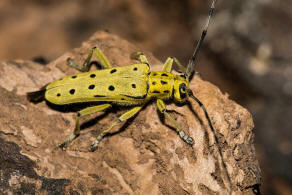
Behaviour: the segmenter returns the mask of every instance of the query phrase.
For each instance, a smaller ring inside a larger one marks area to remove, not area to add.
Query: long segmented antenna
[[[211,17],[212,17],[215,7],[216,0],[213,0],[209,12],[207,20],[204,27],[200,38],[197,44],[193,54],[190,60],[185,73],[188,78],[189,78],[193,71],[194,63],[196,59],[197,54],[207,33],[207,32]]]
[[[217,147],[221,162],[222,165],[226,175],[228,181],[229,187],[229,194],[232,194],[232,185],[231,178],[227,170],[227,167],[225,161],[224,163],[223,155],[219,147],[219,143],[218,139],[215,134],[215,130],[212,124],[211,120],[207,111],[205,107],[201,101],[196,97],[195,97],[190,89],[188,89],[188,95],[197,102],[204,112],[206,118],[210,127],[214,137],[215,143]]]

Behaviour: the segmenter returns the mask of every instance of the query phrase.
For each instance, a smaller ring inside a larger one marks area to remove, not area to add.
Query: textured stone
[[[137,50],[133,45],[118,37],[104,32],[97,32],[79,48],[65,54],[46,66],[23,60],[1,62],[0,67],[0,174],[0,192],[41,193],[45,192],[60,194],[70,193],[127,194],[227,194],[230,186],[225,167],[232,183],[232,193],[256,193],[261,182],[260,171],[256,157],[253,142],[253,119],[248,111],[228,98],[228,94],[222,94],[217,87],[203,80],[196,75],[190,85],[196,97],[202,101],[210,116],[215,132],[211,130],[200,106],[191,99],[188,104],[178,105],[170,102],[167,107],[171,114],[185,131],[194,138],[195,143],[192,147],[183,142],[176,133],[172,125],[159,114],[154,103],[150,103],[135,117],[115,128],[114,132],[120,130],[120,132],[104,138],[95,152],[89,152],[91,143],[101,130],[105,128],[128,108],[115,106],[107,112],[92,114],[81,119],[82,127],[81,135],[64,151],[56,147],[62,142],[73,132],[75,113],[67,113],[71,108],[67,107],[60,112],[47,106],[45,102],[35,104],[28,102],[25,96],[27,92],[36,90],[48,83],[65,75],[79,72],[66,65],[66,59],[71,56],[78,64],[82,64],[90,48],[97,46],[104,52],[113,66],[125,65],[136,62],[129,58],[129,54]],[[162,63],[147,52],[143,51],[149,59],[152,70],[158,70],[162,68]]]

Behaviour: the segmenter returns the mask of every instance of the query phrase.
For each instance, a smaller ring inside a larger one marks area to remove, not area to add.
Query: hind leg
[[[83,116],[87,115],[104,110],[112,106],[110,105],[112,104],[103,104],[101,105],[95,106],[86,108],[78,112],[77,113],[75,127],[73,134],[65,141],[61,144],[60,143],[59,147],[64,148],[71,142],[75,139],[80,135],[80,129],[79,118]]]
[[[90,64],[93,53],[95,54],[99,61],[103,69],[107,69],[112,67],[106,57],[100,49],[96,47],[93,47],[90,51],[88,55],[88,56],[84,62],[82,66],[80,66],[74,62],[71,58],[68,58],[67,61],[68,65],[79,70],[83,72],[88,72],[92,64],[91,63]]]

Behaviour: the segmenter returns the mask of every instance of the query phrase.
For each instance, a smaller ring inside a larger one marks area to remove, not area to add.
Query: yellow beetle
[[[81,110],[77,112],[75,129],[73,134],[64,142],[59,147],[65,147],[73,140],[80,135],[80,131],[79,118],[83,116],[107,109],[113,104],[124,105],[133,105],[132,109],[120,116],[118,120],[114,122],[106,129],[101,132],[92,144],[92,150],[95,150],[102,138],[115,126],[119,123],[132,117],[139,112],[148,101],[152,99],[156,99],[156,104],[158,109],[165,117],[171,121],[180,137],[187,143],[191,145],[194,143],[193,139],[185,133],[168,113],[163,100],[170,99],[179,102],[184,102],[190,97],[197,101],[204,111],[210,126],[213,129],[210,119],[204,106],[193,94],[189,86],[190,77],[193,72],[194,61],[206,34],[209,23],[214,10],[215,0],[213,0],[212,5],[210,9],[208,18],[199,41],[196,47],[193,55],[186,69],[175,57],[169,57],[165,62],[161,71],[151,71],[146,57],[140,52],[133,53],[130,58],[139,60],[141,63],[120,67],[112,67],[100,49],[95,47],[91,49],[87,58],[82,66],[77,65],[72,59],[68,59],[68,65],[86,73],[67,76],[62,78],[47,85],[40,90],[35,92],[31,92],[27,94],[28,99],[33,102],[38,102],[44,99],[52,104],[61,105],[84,102],[103,102]],[[96,55],[103,69],[89,72],[91,64],[91,58],[94,53]],[[173,63],[176,63],[180,68],[184,70],[184,74],[176,75],[171,73]]]

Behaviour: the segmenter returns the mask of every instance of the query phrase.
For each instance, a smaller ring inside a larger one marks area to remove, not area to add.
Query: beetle
[[[71,58],[67,60],[68,65],[77,69],[85,73],[66,76],[47,85],[38,91],[27,93],[28,99],[33,102],[37,102],[44,99],[50,103],[58,105],[65,105],[74,103],[91,102],[103,102],[83,109],[77,112],[75,128],[73,134],[59,146],[63,148],[66,146],[80,135],[80,126],[79,121],[80,117],[108,109],[113,104],[134,106],[130,110],[123,114],[106,129],[102,130],[90,147],[93,152],[105,135],[109,133],[111,129],[120,123],[136,115],[149,100],[155,99],[158,110],[169,120],[171,121],[181,139],[190,145],[194,145],[194,140],[190,136],[185,133],[167,111],[164,101],[168,99],[179,102],[184,102],[189,98],[194,99],[200,106],[203,110],[210,126],[213,128],[210,118],[205,107],[198,98],[193,95],[192,91],[189,87],[189,83],[194,70],[194,63],[200,47],[207,33],[208,26],[215,7],[216,0],[213,0],[210,8],[208,17],[197,45],[186,69],[175,57],[168,57],[163,66],[162,71],[151,71],[147,58],[142,52],[135,52],[130,57],[140,61],[140,63],[119,67],[112,67],[106,57],[100,49],[96,47],[92,48],[82,66],[77,65]],[[102,70],[89,71],[91,66],[91,60],[93,53],[99,60]],[[176,63],[185,73],[177,75],[171,73],[173,63]]]

